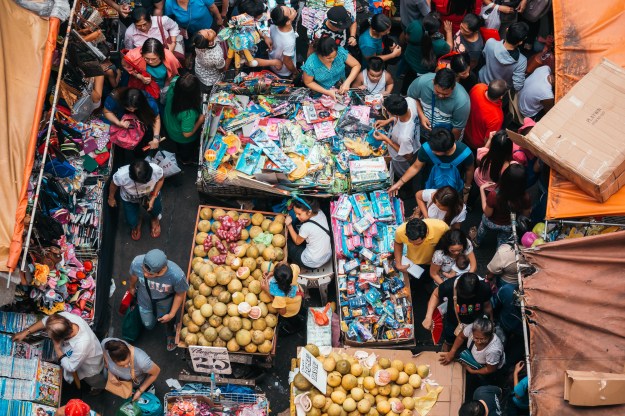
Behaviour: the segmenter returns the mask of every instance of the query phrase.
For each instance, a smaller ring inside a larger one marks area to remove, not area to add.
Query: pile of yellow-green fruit
[[[285,216],[277,215],[271,219],[259,213],[251,214],[204,207],[201,211],[196,233],[192,271],[189,276],[189,287],[179,340],[187,345],[225,347],[231,352],[241,351],[266,354],[272,352],[274,333],[278,320],[277,312],[271,305],[271,297],[260,290],[263,274],[284,258],[286,239],[283,233]],[[272,240],[270,245],[255,243],[251,240],[263,233]],[[217,232],[225,223],[230,225],[228,231]]]
[[[295,394],[310,392],[309,396],[312,406],[306,416],[357,416],[361,415],[376,416],[380,415],[397,416],[411,416],[415,407],[414,392],[421,387],[422,380],[429,375],[429,366],[385,358],[379,358],[369,367],[353,356],[347,354],[334,352],[322,356],[317,346],[310,344],[304,347],[319,360],[328,373],[326,394],[322,394],[300,373],[296,374],[293,383]]]

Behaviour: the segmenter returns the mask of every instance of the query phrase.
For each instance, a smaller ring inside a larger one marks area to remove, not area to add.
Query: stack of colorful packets
[[[339,200],[331,204],[333,232],[334,231],[338,270],[338,289],[342,320],[341,327],[348,340],[356,342],[377,342],[409,340],[413,338],[413,319],[410,289],[401,273],[396,272],[391,265],[395,230],[403,221],[403,207],[399,199],[389,197],[385,191],[374,191],[368,194],[342,195]]]

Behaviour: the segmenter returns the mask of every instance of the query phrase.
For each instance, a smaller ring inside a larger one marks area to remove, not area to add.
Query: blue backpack
[[[439,189],[445,186],[450,186],[462,194],[464,185],[464,182],[457,167],[460,164],[471,154],[470,148],[466,147],[465,150],[449,163],[443,163],[433,152],[430,147],[429,143],[425,143],[422,147],[433,163],[433,166],[425,185],[425,189]]]
[[[141,411],[142,416],[163,416],[163,407],[158,397],[153,394],[148,392],[144,392],[141,396],[136,402]]]

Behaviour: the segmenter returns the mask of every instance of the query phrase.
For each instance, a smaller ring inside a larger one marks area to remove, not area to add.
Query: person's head
[[[331,64],[337,56],[338,48],[337,44],[333,38],[328,36],[320,39],[316,42],[315,52],[320,60],[325,64],[326,63]]]
[[[145,184],[149,182],[153,174],[153,170],[149,162],[144,159],[137,159],[129,165],[129,178],[135,182],[142,184]]]
[[[327,13],[327,22],[331,25],[330,29],[334,29],[339,32],[343,31],[350,27],[352,23],[352,19],[345,7],[341,6],[334,6],[329,9]]]
[[[529,32],[529,27],[527,23],[523,22],[516,22],[511,25],[508,29],[506,33],[505,38],[506,43],[514,46],[518,46],[523,44],[527,37]]]
[[[145,254],[143,261],[143,269],[145,277],[153,277],[161,275],[165,272],[168,262],[167,257],[164,252],[159,249],[152,249]]]
[[[459,410],[459,416],[486,416],[486,409],[484,405],[481,401],[476,400],[472,400],[464,403]]]
[[[281,264],[276,266],[273,273],[273,276],[279,288],[285,295],[288,294],[291,289],[293,278],[293,272],[291,268],[288,264]]]
[[[251,16],[256,19],[260,18],[266,10],[266,7],[264,2],[260,0],[244,0],[239,4],[239,9],[240,13],[245,13]]]
[[[120,340],[111,340],[106,343],[104,347],[111,359],[117,366],[122,367],[130,367],[130,350],[127,344]]]
[[[436,250],[442,250],[444,254],[452,258],[456,258],[467,250],[468,246],[468,242],[467,238],[465,234],[462,230],[458,229],[450,229],[444,233],[439,241],[436,246]]]
[[[501,202],[510,204],[514,207],[520,204],[525,194],[526,181],[527,181],[525,168],[521,165],[517,163],[512,163],[503,172],[497,186],[498,192],[497,197]]]
[[[433,153],[438,156],[442,156],[451,153],[455,150],[455,139],[452,133],[448,129],[441,127],[436,127],[432,129],[430,134],[430,138],[428,142]]]
[[[464,207],[464,203],[461,195],[451,186],[444,186],[435,191],[432,197],[432,201],[441,211],[445,212],[444,221],[449,225],[462,211]]]
[[[439,32],[441,24],[440,15],[436,12],[431,12],[423,18],[422,25],[424,33],[421,39],[422,62],[421,63],[426,69],[433,71],[436,65],[436,55],[433,48],[433,40],[441,35]]]
[[[380,57],[376,56],[371,56],[368,60],[367,76],[371,82],[378,83],[384,75],[385,66],[384,62]]]
[[[172,106],[171,110],[173,114],[177,114],[187,110],[194,109],[199,112],[201,111],[201,103],[202,99],[199,79],[194,75],[190,73],[187,73],[179,77],[175,84],[174,89]]]
[[[377,36],[384,36],[390,33],[392,25],[391,19],[387,16],[383,14],[375,14],[370,20],[370,28],[374,31]]]
[[[501,79],[494,79],[488,84],[487,93],[487,98],[492,101],[501,100],[508,91],[508,87],[506,81]]]
[[[146,40],[141,49],[141,54],[147,65],[155,67],[161,65],[165,60],[165,54],[164,47],[161,41],[154,38],[150,38]]]
[[[152,126],[155,119],[156,115],[150,106],[146,97],[141,90],[134,88],[125,88],[119,94],[119,103],[128,112],[135,114],[137,118],[148,126]]]
[[[320,208],[318,199],[306,198],[299,198],[294,200],[293,201],[293,209],[298,220],[301,222],[307,221],[318,213]]]
[[[422,220],[418,218],[412,218],[407,222],[406,227],[406,235],[411,245],[417,245],[421,244],[427,235],[428,229],[426,223]]]
[[[73,326],[71,321],[65,317],[57,313],[49,316],[46,322],[45,327],[47,333],[52,340],[56,342],[62,342],[67,340],[72,337],[73,330]]]
[[[283,27],[289,25],[294,21],[297,16],[297,12],[293,8],[283,5],[279,5],[272,9],[270,15],[273,24],[279,27]]]
[[[472,299],[477,296],[480,281],[478,276],[474,273],[468,272],[464,273],[458,277],[458,281],[456,285],[457,294],[464,299]]]
[[[479,31],[480,28],[484,26],[484,22],[483,18],[473,13],[467,13],[463,19],[460,25],[460,32],[462,36],[467,37],[472,35]]]
[[[463,270],[467,269],[470,265],[470,262],[469,257],[462,253],[456,257],[456,263],[455,261],[456,266],[459,270]]]
[[[132,15],[132,19],[135,26],[139,31],[143,33],[147,33],[151,27],[152,23],[152,17],[148,10],[143,7],[138,7],[133,10]]]
[[[487,346],[492,340],[494,335],[495,326],[493,322],[489,319],[484,317],[477,317],[473,323],[472,329],[473,339],[476,345],[480,350]]]
[[[443,68],[436,73],[433,81],[434,85],[433,89],[435,94],[438,99],[446,99],[452,96],[454,88],[456,84],[456,73],[451,69],[447,68]]]
[[[405,115],[408,111],[408,104],[405,98],[398,94],[391,94],[384,99],[384,107],[389,114],[395,116],[400,117]]]
[[[64,407],[64,416],[89,416],[91,409],[89,405],[79,399],[70,399]]]
[[[465,52],[457,54],[451,57],[450,62],[450,68],[455,74],[458,80],[465,79],[469,77],[471,71],[470,62],[471,62],[469,54]]]
[[[205,49],[214,47],[216,44],[217,34],[215,30],[211,29],[201,29],[193,36],[192,41],[194,47],[198,49]]]
[[[501,130],[496,132],[491,139],[490,147],[487,153],[480,161],[479,165],[483,171],[488,171],[490,175],[490,179],[494,182],[498,182],[500,178],[502,169],[505,163],[512,161],[512,154],[513,144],[511,140],[508,136],[505,130]]]

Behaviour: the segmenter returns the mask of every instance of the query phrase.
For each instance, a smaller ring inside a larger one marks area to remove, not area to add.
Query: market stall
[[[305,88],[296,88],[267,71],[249,74],[241,73],[231,82],[222,82],[214,85],[209,101],[207,123],[202,134],[198,190],[209,195],[228,197],[284,196],[294,192],[303,195],[327,197],[350,192],[358,181],[375,182],[380,190],[391,181],[385,164],[378,164],[375,171],[370,171],[355,178],[350,162],[386,155],[386,146],[372,137],[372,125],[379,112],[382,96],[364,96],[358,91],[352,91],[337,102],[328,97],[318,97]]]
[[[245,363],[258,362],[270,363],[276,350],[278,313],[271,305],[271,297],[261,290],[261,280],[264,273],[286,258],[286,230],[284,226],[284,215],[267,212],[239,210],[208,206],[199,206],[188,271],[189,289],[185,306],[181,309],[176,341],[179,347],[186,348],[190,346],[226,347],[231,360]]]
[[[302,415],[313,409],[332,415],[354,412],[361,414],[370,414],[375,408],[376,414],[395,414],[399,415],[426,414],[433,416],[457,415],[464,398],[465,380],[464,371],[460,364],[455,362],[447,366],[442,366],[438,361],[438,354],[430,352],[413,355],[410,351],[400,350],[378,350],[355,348],[320,348],[310,344],[298,350],[298,359],[293,359],[293,380],[291,384],[291,415]]]

